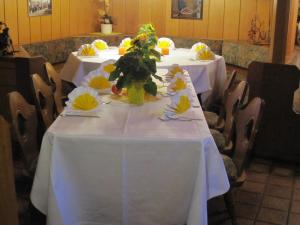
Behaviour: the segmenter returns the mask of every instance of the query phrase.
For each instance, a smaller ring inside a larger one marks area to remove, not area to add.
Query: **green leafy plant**
[[[115,64],[116,69],[110,74],[109,80],[112,81],[117,80],[116,87],[119,89],[129,86],[135,82],[142,83],[144,88],[145,92],[154,96],[157,94],[157,88],[156,84],[153,80],[153,78],[161,80],[160,76],[156,75],[156,61],[160,61],[160,53],[154,49],[157,43],[157,39],[156,34],[154,27],[150,24],[145,24],[140,28],[137,36],[133,38],[131,43],[132,47],[129,48],[124,56],[120,57]]]

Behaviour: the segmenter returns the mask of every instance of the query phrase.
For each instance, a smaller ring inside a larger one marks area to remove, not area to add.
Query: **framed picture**
[[[28,0],[28,6],[29,16],[39,16],[48,15],[52,14],[52,0]]]
[[[175,19],[202,19],[203,15],[203,1],[205,0],[172,0],[172,8],[171,17]]]

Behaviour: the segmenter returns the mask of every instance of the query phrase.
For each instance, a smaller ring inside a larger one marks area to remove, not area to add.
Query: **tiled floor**
[[[234,190],[234,195],[235,207],[239,225],[300,225],[300,166],[289,163],[279,163],[266,160],[255,159],[250,165],[247,171],[247,179],[243,186]],[[222,196],[209,201],[208,207],[209,219],[209,225],[229,225],[231,222],[226,211],[226,210]]]

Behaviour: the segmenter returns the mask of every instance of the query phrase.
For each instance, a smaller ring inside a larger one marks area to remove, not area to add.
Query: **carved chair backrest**
[[[48,86],[42,78],[37,74],[33,74],[32,77],[33,85],[35,96],[36,106],[39,113],[44,124],[45,128],[47,128],[53,123],[54,119],[54,102],[53,93],[50,86]]]
[[[59,114],[63,111],[62,96],[62,82],[59,76],[59,75],[51,63],[47,62],[46,61],[45,66],[46,72],[50,82],[50,84],[52,87],[54,98],[56,113]]]
[[[233,160],[237,167],[238,171],[238,176],[243,172],[245,165],[247,161],[247,155],[248,157],[251,149],[252,149],[255,138],[258,131],[265,103],[261,98],[255,96],[244,108],[239,110],[236,114],[235,121],[236,136],[235,143],[235,148],[233,156]]]

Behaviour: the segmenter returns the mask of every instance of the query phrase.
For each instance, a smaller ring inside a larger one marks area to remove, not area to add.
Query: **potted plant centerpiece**
[[[116,89],[120,90],[123,88],[127,88],[128,99],[130,103],[138,105],[143,104],[144,100],[144,94],[147,93],[151,95],[156,96],[157,92],[157,88],[156,84],[153,80],[153,78],[161,80],[161,77],[156,75],[156,61],[160,60],[160,53],[154,49],[157,43],[157,39],[156,34],[154,27],[150,24],[145,24],[140,28],[137,36],[131,40],[131,45],[133,46],[128,49],[126,54],[122,56],[116,61],[115,65],[115,69],[110,75],[109,80],[112,81],[116,80]]]
[[[109,12],[110,4],[109,0],[100,0],[98,1],[102,4],[102,8],[98,10],[98,13],[101,18],[101,33],[105,34],[109,34],[112,33],[112,27],[113,21],[112,23],[112,18],[113,17],[109,16]]]

